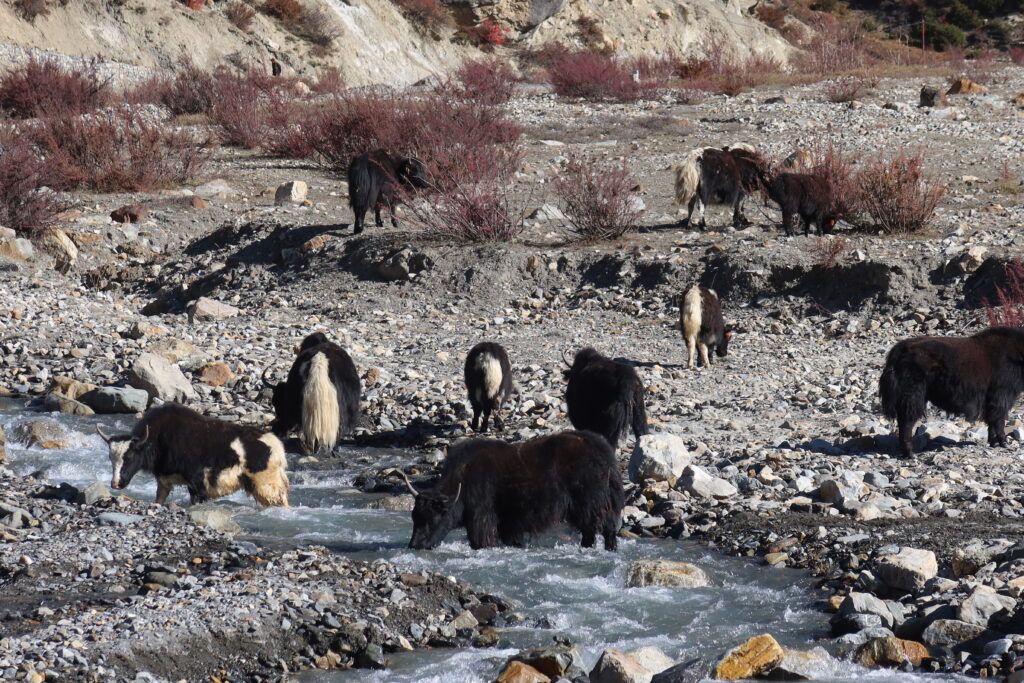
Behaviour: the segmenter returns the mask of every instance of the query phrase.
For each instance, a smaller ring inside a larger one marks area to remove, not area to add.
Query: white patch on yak
[[[113,439],[108,443],[109,455],[112,466],[111,488],[118,489],[120,476],[124,461],[126,455],[131,443],[130,438],[124,439]]]
[[[703,302],[699,285],[694,285],[685,293],[681,313],[681,324],[683,336],[687,346],[688,356],[688,368],[693,370],[696,366],[696,349],[698,338],[702,324],[702,314]]]
[[[237,457],[236,464],[223,469],[216,473],[216,478],[211,481],[211,473],[209,469],[204,470],[204,478],[206,485],[206,493],[211,499],[229,495],[239,490],[242,486],[240,477],[246,470],[246,454],[244,446],[240,439],[236,438],[231,442],[230,447]]]
[[[279,438],[271,432],[260,437],[260,441],[269,447],[270,451],[267,467],[259,472],[247,472],[253,484],[252,494],[258,503],[265,506],[274,506],[289,507],[288,498],[289,482],[286,470],[287,464],[284,447]]]
[[[333,450],[337,442],[340,429],[340,409],[337,390],[330,379],[328,358],[321,352],[315,354],[310,362],[303,393],[301,442],[307,451]]]
[[[483,395],[480,395],[481,389],[477,390],[477,400],[481,403],[491,400],[497,397],[500,391],[503,375],[499,360],[489,353],[483,353],[477,356],[475,363],[477,367],[483,374],[483,384],[482,389]]]

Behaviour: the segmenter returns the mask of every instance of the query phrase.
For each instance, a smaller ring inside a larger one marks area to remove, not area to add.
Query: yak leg
[[[752,223],[745,217],[743,210],[743,203],[746,196],[741,190],[738,194],[736,202],[734,214],[734,223],[735,225],[737,215],[740,226],[747,226]]]
[[[365,222],[365,216],[368,208],[360,206],[355,210],[354,233],[358,234],[363,231]]]
[[[479,426],[481,413],[481,409],[473,406],[473,417],[471,422],[471,426],[474,431],[479,431]]]
[[[504,431],[504,421],[500,415],[500,406],[493,408],[494,423],[496,430],[500,431]]]
[[[733,206],[733,219],[732,223],[734,228],[739,228],[743,226],[743,218],[740,206],[743,196],[741,192],[737,189],[733,194],[731,202]]]
[[[703,343],[698,344],[702,364],[705,368],[710,367],[711,363],[707,345]]]
[[[997,446],[1006,447],[1007,441],[1005,431],[1005,416],[1001,414],[992,418],[986,422],[988,433],[988,442],[990,446]]]
[[[691,337],[686,340],[687,344],[688,358],[688,369],[696,369],[696,359],[697,355],[696,348],[696,337]]]
[[[158,478],[158,485],[155,503],[160,505],[164,505],[174,485],[169,479],[162,478]]]
[[[472,510],[466,512],[466,520],[465,525],[470,546],[474,549],[497,546],[498,536],[496,526],[496,522],[491,516]]]
[[[482,418],[481,432],[488,432],[488,424],[491,412],[490,408],[485,407],[482,412],[483,420]]]
[[[705,189],[703,183],[698,189],[698,197],[700,216],[699,228],[703,231],[706,227],[706,208],[713,198],[713,194]]]
[[[200,490],[189,486],[190,502],[191,505],[197,505],[211,500],[204,490]]]
[[[783,225],[786,236],[792,236],[793,232],[793,226],[794,214],[783,207],[782,214]]]
[[[588,527],[582,531],[581,547],[586,548],[590,548],[594,547],[596,541],[597,531],[596,529]]]
[[[397,228],[399,225],[396,214],[396,203],[392,201],[388,201],[387,205],[391,219],[392,228],[393,227]]]
[[[898,425],[899,441],[903,457],[908,458],[913,457],[913,441],[914,431],[917,421],[901,415],[897,417]]]
[[[606,514],[602,530],[605,551],[614,551],[617,547],[617,534],[620,521],[619,516],[613,513]]]
[[[699,199],[696,192],[691,198],[688,203],[688,207],[687,216],[682,222],[682,227],[689,227],[691,223],[694,209]]]
[[[378,204],[374,207],[375,223],[377,227],[383,227],[383,222],[381,214],[381,206],[382,205]]]

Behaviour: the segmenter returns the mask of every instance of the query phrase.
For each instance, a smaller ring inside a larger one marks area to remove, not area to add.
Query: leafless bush
[[[515,72],[505,61],[493,59],[470,60],[463,63],[456,72],[457,85],[446,87],[462,100],[473,100],[484,105],[502,105],[510,100],[515,90]]]
[[[437,32],[449,23],[448,13],[443,4],[438,0],[394,0],[404,16],[416,26],[424,31],[431,32]]]
[[[838,265],[842,257],[847,251],[848,243],[845,238],[837,236],[822,236],[815,239],[810,245],[809,250],[817,265],[827,269],[831,269]]]
[[[256,11],[248,4],[240,0],[234,0],[227,5],[224,11],[227,18],[234,26],[243,31],[248,32],[255,17]]]
[[[861,208],[859,184],[855,159],[848,156],[830,144],[810,149],[810,163],[805,172],[824,179],[832,190],[835,204],[831,209],[850,224],[858,221]]]
[[[591,241],[617,238],[637,228],[641,212],[634,199],[633,188],[637,185],[625,159],[620,162],[580,156],[572,156],[561,173],[554,181],[554,187],[562,208],[578,240]]]
[[[924,173],[924,152],[910,154],[901,149],[891,159],[878,159],[868,162],[857,175],[858,204],[880,229],[889,234],[905,234],[919,232],[927,226],[945,193],[945,187]]]
[[[126,99],[134,104],[153,103],[164,105],[175,116],[202,114],[210,113],[217,98],[218,80],[214,74],[195,65],[190,58],[184,57],[180,63],[177,71],[173,77],[157,76],[145,81],[126,94]]]
[[[1024,327],[1024,262],[1016,259],[1005,266],[1005,273],[1007,281],[1007,287],[996,287],[997,301],[992,303],[986,299],[982,301],[990,327],[1004,326],[1009,327]]]
[[[433,188],[428,201],[409,203],[411,217],[409,221],[415,228],[429,237],[458,243],[471,242],[506,242],[517,238],[524,229],[525,214],[524,205],[511,197],[511,184],[508,178],[487,178],[477,181],[448,176],[444,181]]]
[[[826,84],[824,91],[827,99],[834,103],[846,103],[862,99],[872,91],[878,84],[878,79],[852,76],[838,78]]]
[[[0,76],[0,110],[13,118],[28,118],[40,116],[75,116],[105,105],[109,100],[109,90],[105,81],[100,78],[96,62],[92,61],[78,67],[65,67],[55,60],[41,60],[34,58]]]
[[[0,224],[30,237],[54,225],[57,215],[66,207],[57,195],[46,187],[46,164],[39,156],[26,136],[5,131],[0,133]]]

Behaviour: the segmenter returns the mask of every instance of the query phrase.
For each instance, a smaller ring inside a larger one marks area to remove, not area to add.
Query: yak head
[[[592,347],[587,347],[577,352],[571,364],[563,351],[563,361],[567,367],[563,372],[563,375],[566,380],[570,380],[574,375],[578,375],[585,368],[592,363],[596,361],[604,360],[604,357]]]
[[[267,379],[267,375],[272,368],[267,366],[261,377],[264,387],[272,391],[272,405],[274,409],[275,417],[271,424],[271,430],[278,436],[286,435],[292,427],[298,424],[299,417],[296,413],[296,403],[292,398],[288,389],[288,381],[274,383]]]
[[[129,434],[109,435],[104,432],[101,427],[97,426],[97,431],[108,447],[112,467],[111,488],[116,489],[122,489],[128,486],[131,480],[140,469],[147,468],[154,458],[153,443],[149,441],[149,426],[146,427],[141,435]]]
[[[305,337],[296,350],[296,354],[300,354],[308,349],[331,342],[325,333],[319,332],[314,332]]]
[[[728,350],[728,346],[735,333],[732,329],[727,328],[722,335],[722,342],[716,346],[715,351],[717,356],[722,357],[726,357]]]
[[[442,493],[440,484],[435,490],[419,492],[402,472],[405,482],[415,499],[412,515],[414,527],[409,547],[413,549],[432,549],[439,545],[453,529],[460,525],[461,509],[460,499],[462,487],[460,482],[453,494]]]
[[[407,186],[422,189],[428,187],[429,183],[425,166],[422,162],[414,158],[409,157],[400,159],[396,167],[396,171],[399,182]]]

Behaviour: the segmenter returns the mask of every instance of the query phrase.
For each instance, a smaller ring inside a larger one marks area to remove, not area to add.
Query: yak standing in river
[[[329,340],[323,333],[315,333],[306,337],[301,344],[286,381],[273,385],[266,381],[267,368],[264,372],[264,381],[273,392],[272,401],[276,417],[272,424],[273,433],[283,436],[293,429],[299,428],[301,445],[307,452],[330,451],[336,446],[340,435],[350,432],[357,422],[361,396],[361,384],[355,365],[345,350]]]
[[[905,457],[912,457],[914,428],[924,418],[928,402],[949,413],[960,415],[971,421],[984,420],[988,429],[989,446],[1006,446],[1005,423],[1008,413],[1024,390],[1024,329],[997,327],[985,330],[970,337],[921,337],[900,341],[889,351],[880,381],[880,398],[884,414],[891,419],[897,420],[900,446]]]
[[[615,550],[624,502],[624,493],[618,464],[613,450],[600,434],[582,431],[568,431],[515,444],[486,439],[465,440],[450,447],[439,482],[433,490],[419,492],[406,477],[406,483],[416,499],[412,515],[414,526],[410,547],[416,549],[430,549],[440,544],[453,529],[465,526],[471,547],[476,549],[500,545],[524,546],[528,536],[542,532],[560,522],[567,522],[582,533],[582,547],[592,547],[600,533],[606,550]]]

